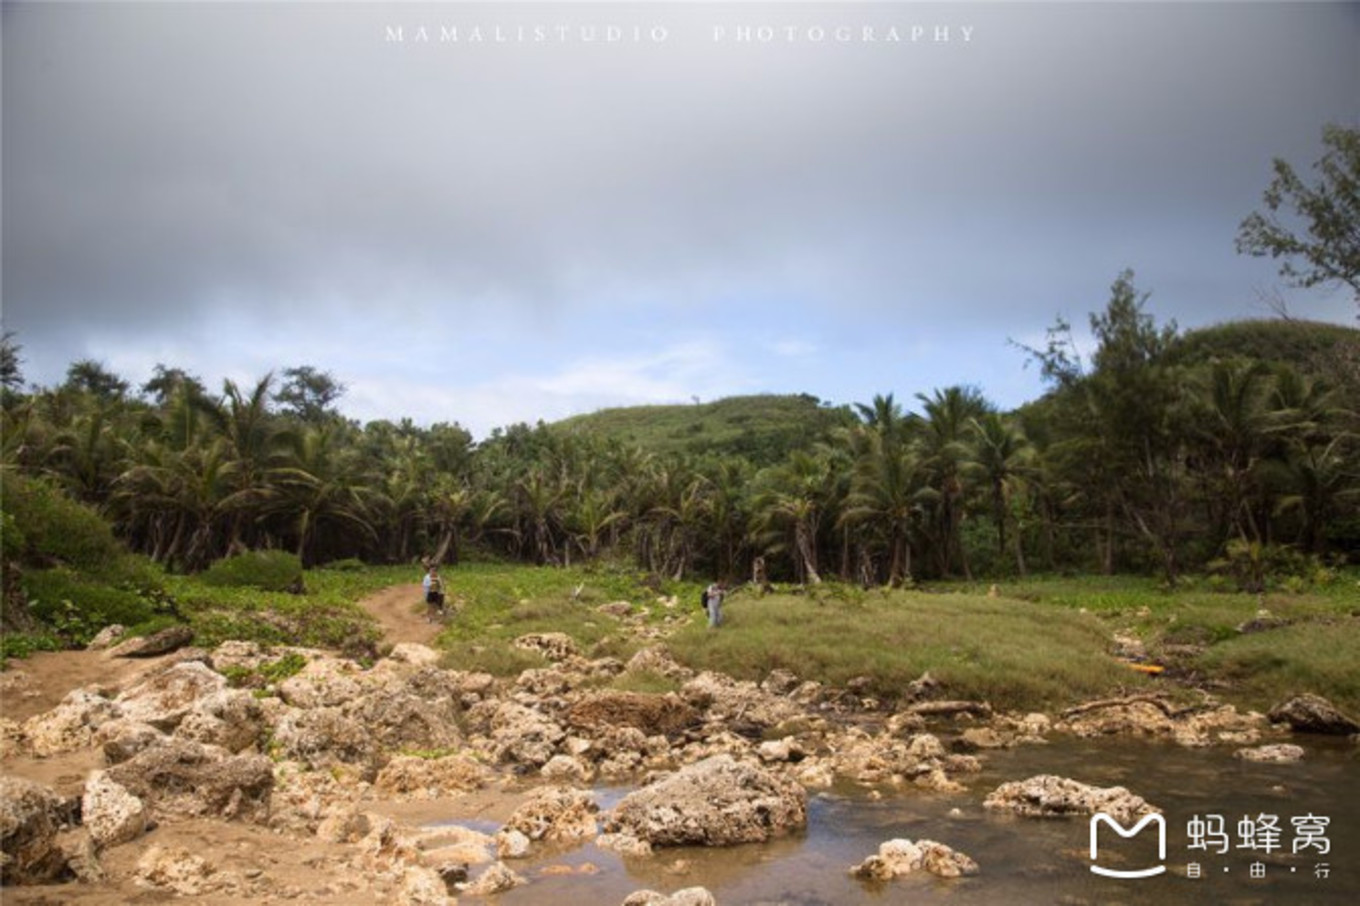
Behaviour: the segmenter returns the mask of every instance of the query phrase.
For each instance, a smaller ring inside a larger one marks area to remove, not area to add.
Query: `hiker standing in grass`
[[[423,580],[423,586],[427,608],[427,622],[435,622],[444,615],[444,607],[445,597],[442,580],[439,575],[437,565],[431,564]]]
[[[716,629],[721,623],[721,608],[725,594],[725,587],[723,582],[719,581],[708,586],[704,594],[710,629]]]

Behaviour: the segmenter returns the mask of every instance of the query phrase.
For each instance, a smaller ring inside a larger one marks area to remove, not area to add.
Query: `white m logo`
[[[1105,813],[1097,813],[1090,819],[1090,857],[1093,862],[1098,858],[1098,828],[1102,822],[1107,823],[1121,838],[1129,838],[1134,836],[1150,823],[1156,823],[1158,830],[1158,858],[1164,862],[1166,855],[1166,839],[1165,820],[1161,814],[1148,814],[1128,830]],[[1091,872],[1108,877],[1129,879],[1150,877],[1162,873],[1166,870],[1165,865],[1158,865],[1150,868],[1127,871],[1104,868],[1094,864],[1090,866]]]

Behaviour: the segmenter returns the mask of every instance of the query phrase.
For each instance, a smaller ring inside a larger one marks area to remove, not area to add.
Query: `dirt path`
[[[383,629],[384,641],[393,645],[408,642],[413,642],[427,645],[431,644],[441,627],[428,621],[420,584],[412,583],[389,587],[378,592],[361,601],[360,605],[377,620]]]

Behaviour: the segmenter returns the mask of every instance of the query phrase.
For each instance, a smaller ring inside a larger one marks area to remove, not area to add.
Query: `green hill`
[[[829,407],[810,394],[737,396],[694,405],[654,405],[606,409],[556,422],[553,428],[569,432],[600,435],[637,445],[650,452],[669,453],[740,455],[760,467],[784,460],[792,450],[805,449],[828,437],[832,429],[856,421],[848,407]]]
[[[1360,329],[1338,324],[1308,321],[1274,319],[1235,321],[1189,331],[1182,335],[1172,352],[1173,361],[1179,364],[1192,364],[1237,358],[1260,360],[1270,363],[1287,363],[1307,373],[1324,374],[1334,369],[1339,361],[1355,361],[1360,354]]]

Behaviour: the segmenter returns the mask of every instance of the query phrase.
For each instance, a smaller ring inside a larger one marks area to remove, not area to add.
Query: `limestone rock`
[[[753,766],[737,762],[729,756],[719,755],[689,766],[668,777],[625,796],[605,819],[607,833],[627,833],[655,845],[704,845],[715,846],[764,841],[783,832],[807,825],[806,791],[795,781]]]
[[[218,877],[216,868],[203,858],[180,847],[165,847],[157,844],[150,846],[137,862],[134,877],[139,886],[169,890],[181,896],[198,896],[221,889],[223,879]]]
[[[505,827],[522,832],[532,841],[574,841],[595,837],[598,831],[596,817],[598,807],[588,792],[562,787],[546,787],[537,791],[511,815]]]
[[[395,645],[388,656],[392,660],[406,663],[419,667],[432,667],[437,665],[441,658],[440,653],[427,646],[415,643],[406,642]]]
[[[82,822],[88,829],[92,841],[97,848],[105,848],[129,842],[140,836],[148,829],[148,814],[145,804],[120,784],[113,780],[103,771],[94,771],[87,780],[82,801]]]
[[[120,694],[115,700],[122,717],[151,725],[164,732],[173,732],[186,715],[204,698],[226,690],[226,679],[201,662],[194,661],[176,664],[150,676]]]
[[[29,718],[22,725],[21,736],[30,752],[39,757],[48,757],[89,747],[93,742],[94,732],[105,722],[121,715],[119,707],[103,696],[85,689],[76,689],[66,695],[56,708]]]
[[[898,838],[881,843],[878,852],[850,870],[851,875],[862,879],[884,881],[919,871],[924,871],[941,878],[954,878],[978,873],[977,863],[969,857],[943,844],[929,840],[912,841]]]
[[[384,793],[412,799],[435,799],[454,793],[476,790],[486,785],[493,775],[490,769],[468,756],[454,755],[437,758],[423,758],[416,756],[399,755],[392,758],[379,772],[374,782],[375,788]]]
[[[466,887],[465,893],[471,896],[486,896],[507,891],[528,882],[506,866],[503,862],[497,861],[491,865]]]
[[[550,661],[561,661],[580,654],[578,646],[571,636],[560,632],[546,632],[526,634],[515,639],[512,644],[517,648],[537,652]]]
[[[73,820],[70,805],[50,788],[34,782],[10,776],[0,776],[0,884],[8,885],[45,883],[61,879],[67,871],[66,856],[58,842],[58,833]]]
[[[263,822],[268,816],[270,796],[274,781],[272,762],[265,756],[252,754],[232,755],[220,749],[185,740],[172,739],[163,744],[144,750],[129,760],[108,769],[107,776],[159,812],[193,817],[207,816]]]
[[[1123,787],[1099,788],[1055,775],[1037,775],[1026,780],[1004,783],[989,795],[983,803],[986,808],[1011,811],[1024,816],[1088,815],[1102,812],[1123,823],[1159,810]]]

